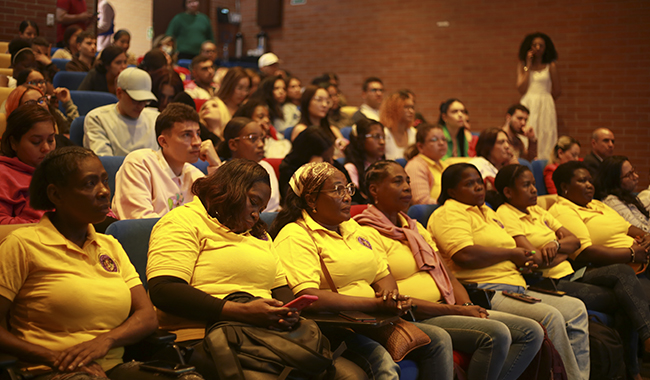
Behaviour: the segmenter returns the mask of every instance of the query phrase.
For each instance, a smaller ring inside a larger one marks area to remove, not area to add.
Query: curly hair
[[[227,162],[207,177],[197,179],[192,186],[192,193],[199,198],[210,216],[218,219],[220,223],[232,230],[238,230],[244,227],[240,217],[241,210],[246,206],[247,198],[247,192],[256,182],[261,182],[270,187],[270,178],[268,172],[261,166],[254,161],[243,159],[234,159]],[[265,235],[266,225],[260,218],[251,229],[251,235],[262,239]]]
[[[272,76],[268,77],[261,81],[255,93],[250,97],[252,98],[259,99],[263,100],[268,107],[269,108],[270,120],[279,119],[284,120],[282,109],[282,105],[276,101],[273,95],[275,84],[278,80],[280,80],[286,83],[282,76]]]
[[[629,161],[628,157],[615,155],[605,158],[600,165],[598,175],[595,181],[596,198],[602,200],[610,195],[614,195],[626,205],[634,205],[646,218],[650,217],[648,210],[643,205],[636,195],[631,191],[621,188],[622,165],[627,161]]]
[[[547,64],[557,60],[558,56],[554,45],[552,41],[549,36],[545,34],[540,32],[536,32],[528,35],[525,37],[520,46],[519,51],[518,58],[525,64],[528,51],[531,49],[533,40],[537,38],[542,38],[545,42],[545,49],[544,53],[542,57],[542,63]]]

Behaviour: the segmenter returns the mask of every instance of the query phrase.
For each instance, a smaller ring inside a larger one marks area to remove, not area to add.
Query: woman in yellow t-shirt
[[[300,167],[291,178],[286,195],[286,205],[278,215],[271,227],[271,235],[275,237],[275,247],[280,256],[286,271],[288,285],[297,296],[305,294],[318,296],[319,300],[310,307],[316,311],[338,312],[343,311],[380,312],[402,314],[411,308],[411,300],[399,294],[395,280],[389,271],[385,256],[370,243],[370,235],[377,232],[360,227],[350,216],[351,198],[355,191],[354,185],[348,183],[344,175],[329,163],[309,163]],[[348,333],[339,329],[329,334],[330,339],[344,340],[350,351],[366,360],[377,379],[395,379],[399,377],[399,367],[380,344],[362,335]],[[422,378],[452,379],[453,373],[453,360],[451,350],[437,349],[432,336],[432,343],[412,351],[407,357],[417,361]],[[331,280],[327,278],[326,272],[330,274]]]
[[[413,303],[418,306],[416,316],[422,324],[428,325],[429,332],[438,334],[437,344],[451,344],[454,349],[473,355],[467,373],[468,379],[517,379],[537,352],[544,334],[538,323],[530,319],[496,311],[487,312],[482,308],[472,304],[465,289],[446,268],[428,231],[416,221],[408,217],[405,212],[408,208],[412,198],[408,175],[400,165],[393,161],[379,161],[369,167],[366,173],[366,182],[372,205],[354,218],[358,223],[378,231],[381,235],[371,234],[376,238],[369,243],[386,254],[390,270],[397,282],[400,292],[411,296]]]
[[[521,272],[534,268],[533,255],[529,250],[517,247],[515,241],[507,232],[498,215],[484,204],[485,188],[482,177],[474,165],[462,163],[449,166],[443,173],[441,195],[438,200],[441,205],[432,215],[428,223],[428,227],[441,253],[458,279],[478,283],[479,287],[498,291],[492,300],[492,309],[531,318],[545,325],[549,337],[562,358],[568,377],[572,379],[589,379],[589,367],[588,319],[584,304],[579,300],[568,296],[560,297],[526,290],[526,284]],[[502,291],[525,293],[543,301],[538,303],[530,304],[502,295]]]
[[[151,379],[155,376],[139,371],[136,362],[123,364],[124,346],[137,342],[155,331],[158,325],[154,310],[134,268],[120,244],[111,237],[96,233],[92,225],[104,220],[109,210],[110,191],[107,184],[108,176],[97,156],[92,151],[79,147],[64,147],[48,154],[34,172],[30,187],[30,201],[33,208],[40,210],[55,210],[45,214],[38,224],[16,230],[1,242],[2,254],[0,261],[0,314],[3,320],[9,321],[10,330],[0,326],[0,352],[14,355],[31,366],[42,365],[51,367],[53,371],[37,379],[66,378],[73,375],[75,379]]]
[[[408,161],[405,168],[406,172],[411,178],[411,186],[413,194],[413,204],[436,204],[438,196],[440,195],[441,184],[440,183],[442,172],[447,165],[442,159],[447,154],[447,139],[441,126],[424,123],[417,126],[416,143],[407,150],[406,154]]]
[[[548,212],[537,205],[537,193],[533,173],[524,165],[507,165],[497,174],[495,185],[505,202],[498,208],[497,213],[506,227],[506,231],[515,239],[517,246],[537,252],[534,256],[535,263],[541,268],[544,276],[556,279],[557,288],[583,301],[589,310],[598,311],[614,315],[621,311],[626,321],[618,331],[622,337],[633,341],[623,346],[626,350],[626,367],[629,374],[640,379],[636,347],[637,336],[630,337],[628,332],[630,324],[648,348],[650,341],[650,308],[641,283],[630,266],[620,263],[591,268],[578,278],[572,279],[574,271],[567,258],[574,257],[574,253],[580,248],[580,242],[576,236],[564,227]]]

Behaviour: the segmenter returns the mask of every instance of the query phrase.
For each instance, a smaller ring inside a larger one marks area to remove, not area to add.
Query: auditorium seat
[[[276,175],[276,178],[280,178],[279,167],[282,161],[282,158],[264,158],[263,160],[269,163],[273,168]]]
[[[54,88],[60,87],[64,87],[70,90],[77,90],[87,74],[86,72],[78,72],[58,71],[54,76],[52,83]]]
[[[439,206],[438,204],[419,204],[408,207],[407,215],[411,218],[416,220],[426,228],[429,219],[431,215]]]
[[[149,240],[153,226],[154,226],[160,218],[151,218],[147,219],[120,220],[113,223],[106,229],[106,234],[115,237],[121,244],[139,275],[145,289],[147,288],[146,275],[146,269]]]
[[[185,68],[189,70],[190,69],[191,61],[190,59],[179,59],[177,63],[178,66]]]
[[[71,61],[67,59],[53,58],[52,61],[52,63],[54,63],[60,71],[66,71],[66,64]]]
[[[110,199],[112,205],[112,200],[115,192],[116,176],[117,172],[121,166],[124,161],[125,157],[121,156],[101,156],[99,157],[108,175],[108,185],[111,191],[111,195]]]
[[[200,159],[199,160],[191,164],[193,165],[200,170],[206,175],[208,174],[207,171],[209,164],[207,161],[204,161]]]
[[[294,127],[288,127],[290,128],[286,128],[283,132],[283,136],[284,134],[285,139],[291,141],[291,137],[292,133]]]
[[[407,163],[407,160],[404,158],[398,158],[394,160],[403,167],[405,167]]]
[[[544,175],[543,173],[548,161],[543,159],[539,159],[535,160],[531,163],[532,165],[532,171],[534,178],[536,182],[536,187],[538,195],[544,195],[549,194],[544,180]]]
[[[9,95],[14,89],[6,87],[0,87],[0,104],[3,102],[5,102]]]
[[[81,91],[71,90],[70,92],[73,103],[77,106],[80,115],[86,115],[95,108],[110,104],[115,104],[118,100],[116,96],[108,92],[86,91]],[[61,73],[60,71],[57,75]]]
[[[340,131],[342,135],[345,139],[350,140],[350,136],[352,129],[352,127],[351,126],[348,126],[341,128]]]
[[[11,66],[11,56],[10,54],[0,53],[0,68],[10,68]]]
[[[70,139],[75,145],[79,146],[83,146],[84,129],[84,125],[85,115],[77,117],[73,120],[70,126]]]
[[[352,205],[350,210],[350,214],[352,218],[353,217],[359,214],[360,214],[367,209],[368,205],[367,204],[363,204],[361,205]]]
[[[1,137],[6,128],[6,114],[2,113],[0,113],[0,135]]]

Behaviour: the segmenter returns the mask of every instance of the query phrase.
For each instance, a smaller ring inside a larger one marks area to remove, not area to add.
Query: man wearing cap
[[[280,59],[273,53],[266,53],[259,57],[258,64],[259,69],[261,72],[263,77],[277,75],[286,75],[283,71],[279,69],[279,65]]]
[[[155,133],[155,122],[159,112],[156,108],[145,107],[149,101],[157,100],[151,91],[152,83],[150,76],[145,71],[135,68],[127,68],[120,73],[117,80],[116,93],[118,103],[99,107],[88,113],[84,122],[84,133],[83,146],[92,150],[99,156],[125,156],[132,151],[145,148],[158,149]]]

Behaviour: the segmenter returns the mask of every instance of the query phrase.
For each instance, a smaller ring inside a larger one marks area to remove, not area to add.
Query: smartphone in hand
[[[318,296],[308,295],[303,295],[291,301],[284,305],[283,304],[284,307],[293,308],[297,309],[299,311],[305,308],[310,305],[314,302],[318,300]]]

